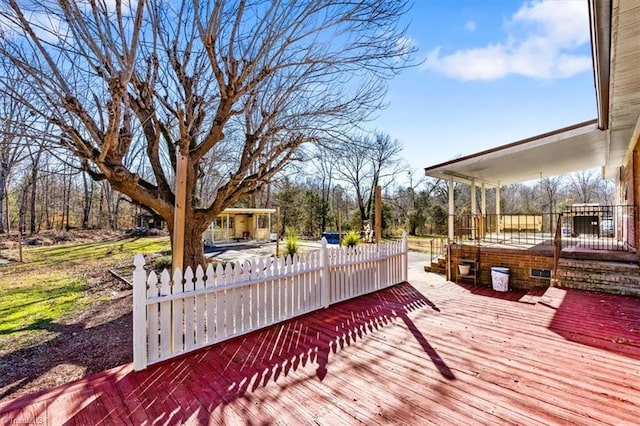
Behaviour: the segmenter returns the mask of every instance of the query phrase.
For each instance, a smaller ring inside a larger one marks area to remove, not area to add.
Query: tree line
[[[386,236],[398,235],[404,230],[416,236],[441,235],[446,233],[448,193],[448,182],[418,175],[410,170],[403,159],[401,142],[380,131],[353,136],[348,145],[348,152],[344,149],[307,151],[300,161],[293,161],[258,191],[237,200],[233,207],[280,208],[280,229],[272,229],[283,234],[291,230],[304,237],[317,238],[325,231],[336,231],[339,225],[345,231],[363,229],[365,223],[374,221],[374,189],[377,184],[383,188],[383,229]],[[104,229],[121,231],[134,227],[136,214],[146,210],[124,194],[112,188],[108,180],[95,181],[74,157],[64,157],[64,152],[46,144],[16,136],[12,138],[4,138],[0,144],[0,233],[16,232],[31,234],[46,230],[63,231],[71,229]],[[527,184],[514,184],[501,187],[501,209],[503,213],[557,213],[573,203],[592,203],[610,205],[614,203],[614,186],[612,180],[603,180],[594,169],[548,178]],[[456,183],[454,196],[456,214],[470,213],[471,191],[468,185]],[[486,190],[487,211],[479,214],[495,214],[495,188]],[[130,166],[142,174],[146,173],[143,160]],[[204,179],[197,191],[206,198],[208,181]],[[480,194],[477,190],[477,205],[480,206]],[[9,128],[4,134],[12,134]]]

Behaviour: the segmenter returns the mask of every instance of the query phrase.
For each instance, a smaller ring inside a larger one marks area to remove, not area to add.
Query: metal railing
[[[457,243],[473,240],[479,240],[483,243],[513,245],[553,245],[552,241],[558,214],[540,213],[538,214],[507,214],[497,215],[493,214],[479,215],[459,215],[455,217],[454,232],[454,239]]]
[[[430,250],[429,248],[430,258],[430,263],[439,258],[445,258],[447,251],[447,241],[446,237],[439,237],[433,238],[429,241]]]
[[[575,247],[594,250],[623,251],[635,251],[635,226],[636,206],[628,205],[613,205],[609,206],[593,205],[574,205],[565,209],[562,215],[561,226],[562,248]]]
[[[553,273],[552,277],[555,281],[557,275],[559,260],[562,248],[562,231],[561,233],[562,225],[562,214],[559,214],[557,221],[556,230],[554,234],[554,238],[553,242],[554,248],[554,254]]]
[[[560,213],[538,213],[516,214],[457,215],[454,219],[454,241],[458,243],[478,240],[482,243],[512,246],[554,246],[554,236],[560,235],[560,248],[574,247],[593,250],[626,251],[635,251],[635,225],[636,206],[624,205],[601,206],[597,205],[572,205]]]

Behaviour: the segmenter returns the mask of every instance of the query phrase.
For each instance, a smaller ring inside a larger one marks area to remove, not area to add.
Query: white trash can
[[[493,289],[497,291],[508,291],[509,272],[509,268],[499,267],[491,267],[491,271],[492,285]]]

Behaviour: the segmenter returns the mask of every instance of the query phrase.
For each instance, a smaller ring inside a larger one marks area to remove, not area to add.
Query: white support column
[[[470,184],[471,186],[471,214],[473,215],[477,214],[477,206],[476,197],[477,199],[476,192],[476,186],[475,181],[476,180],[472,179]]]
[[[484,181],[481,185],[481,213],[480,226],[481,226],[479,238],[484,238],[487,232],[486,226],[488,218],[487,214],[486,203],[486,187]]]
[[[499,183],[497,187],[496,185],[496,198],[495,202],[496,220],[496,234],[500,234],[501,213],[500,198],[501,198],[500,191],[500,186]]]
[[[477,213],[476,188],[475,180],[471,178],[471,189],[470,193],[471,197],[471,237],[474,241],[476,238],[476,217]]]
[[[447,255],[446,276],[448,280],[452,279],[452,268],[451,251],[451,247],[454,237],[455,206],[454,201],[454,183],[453,176],[450,176],[448,183],[448,216],[447,220],[448,228]]]
[[[258,226],[260,219],[259,220],[260,215],[259,212],[258,214],[254,214],[253,217],[253,240],[257,240],[258,234]]]
[[[448,185],[448,236],[449,240],[454,240],[454,217],[455,213],[454,194],[454,185],[453,176],[450,175]]]

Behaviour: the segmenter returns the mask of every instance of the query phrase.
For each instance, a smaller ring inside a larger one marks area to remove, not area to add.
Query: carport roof
[[[484,183],[495,186],[528,181],[584,169],[599,167],[606,163],[607,146],[604,142],[607,133],[597,128],[597,119],[568,127],[483,151],[425,168],[425,173],[429,176],[447,179],[451,176],[458,181]]]
[[[225,208],[220,214],[262,214],[275,213],[277,209],[267,208]]]

